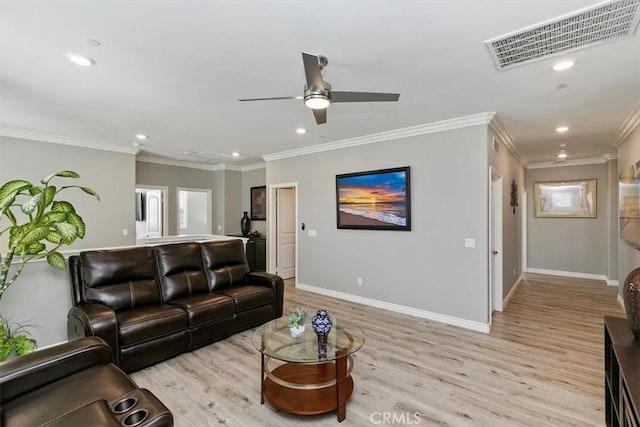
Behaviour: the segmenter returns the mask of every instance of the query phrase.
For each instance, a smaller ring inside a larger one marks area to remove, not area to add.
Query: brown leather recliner
[[[103,338],[112,348],[117,364],[128,373],[179,354],[222,339],[242,330],[256,326],[282,315],[283,297],[283,281],[279,276],[266,273],[250,273],[241,239],[201,243],[193,242],[116,250],[87,251],[69,258],[74,306],[68,313],[68,339],[94,335]]]
[[[173,425],[173,417],[167,408],[148,390],[139,388],[123,371],[113,364],[111,351],[104,341],[95,337],[89,337],[52,347],[0,362],[0,425],[6,427],[45,426],[49,427],[76,426],[119,426],[136,425],[142,427],[167,427]]]

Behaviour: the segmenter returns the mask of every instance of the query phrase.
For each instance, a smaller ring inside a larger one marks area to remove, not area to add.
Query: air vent
[[[633,36],[637,30],[640,17],[640,0],[618,0],[600,3],[588,8],[544,22],[528,28],[489,40],[485,41],[491,55],[499,71],[580,49],[611,41],[619,40]]]

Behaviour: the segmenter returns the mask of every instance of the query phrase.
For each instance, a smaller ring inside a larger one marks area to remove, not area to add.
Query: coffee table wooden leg
[[[336,388],[337,410],[337,417],[339,422],[342,422],[346,417],[347,386],[347,349],[341,349],[336,352],[335,369],[336,367]]]
[[[265,394],[264,390],[265,382],[265,365],[264,344],[264,335],[262,338],[261,365],[261,371],[260,382],[261,392],[260,390],[261,395],[260,398],[261,404],[264,404],[264,398]]]

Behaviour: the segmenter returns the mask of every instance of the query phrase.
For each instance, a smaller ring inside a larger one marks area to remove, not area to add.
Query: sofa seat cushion
[[[234,300],[236,313],[244,311],[264,305],[272,304],[274,296],[272,289],[264,286],[248,285],[236,285],[220,290],[218,293],[230,296]]]
[[[182,298],[171,301],[171,305],[175,305],[187,313],[189,327],[199,326],[209,322],[233,316],[235,308],[234,300],[229,296],[221,294],[215,294],[205,293]]]
[[[137,387],[126,374],[112,364],[104,364],[89,368],[68,376],[51,384],[26,394],[3,405],[2,423],[3,427],[11,427],[38,426],[52,420],[62,414],[75,410],[98,400],[113,401]]]
[[[187,329],[187,317],[185,311],[176,306],[168,305],[156,305],[152,306],[147,306],[118,313],[116,315],[119,327],[119,339],[121,347],[126,347],[168,335],[172,333],[181,331]]]

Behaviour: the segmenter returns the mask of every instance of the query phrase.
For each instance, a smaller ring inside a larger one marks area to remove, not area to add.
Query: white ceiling
[[[261,0],[239,1],[58,1],[0,0],[0,127],[5,131],[27,131],[56,137],[131,147],[137,132],[149,134],[145,152],[177,159],[193,160],[184,151],[219,153],[196,160],[227,163],[232,150],[243,154],[238,164],[254,163],[262,155],[494,110],[515,141],[517,149],[528,162],[554,161],[560,143],[567,143],[570,160],[598,157],[616,150],[610,145],[621,125],[640,101],[640,36],[571,53],[578,63],[565,73],[550,70],[557,57],[498,73],[483,41],[595,4],[588,0],[469,0],[417,1],[401,0],[269,1]],[[328,124],[317,126],[310,111],[298,100],[240,103],[238,98],[302,95],[304,80],[301,51],[327,55],[329,64],[322,73],[334,90],[400,92],[398,103],[335,104],[329,107]],[[94,58],[97,64],[86,69],[71,64],[64,55],[74,51]],[[553,132],[560,123],[572,127],[565,136]],[[296,135],[296,127],[308,128],[307,135]],[[101,47],[89,46],[88,39],[99,40]],[[568,84],[567,89],[555,89],[560,83]]]

